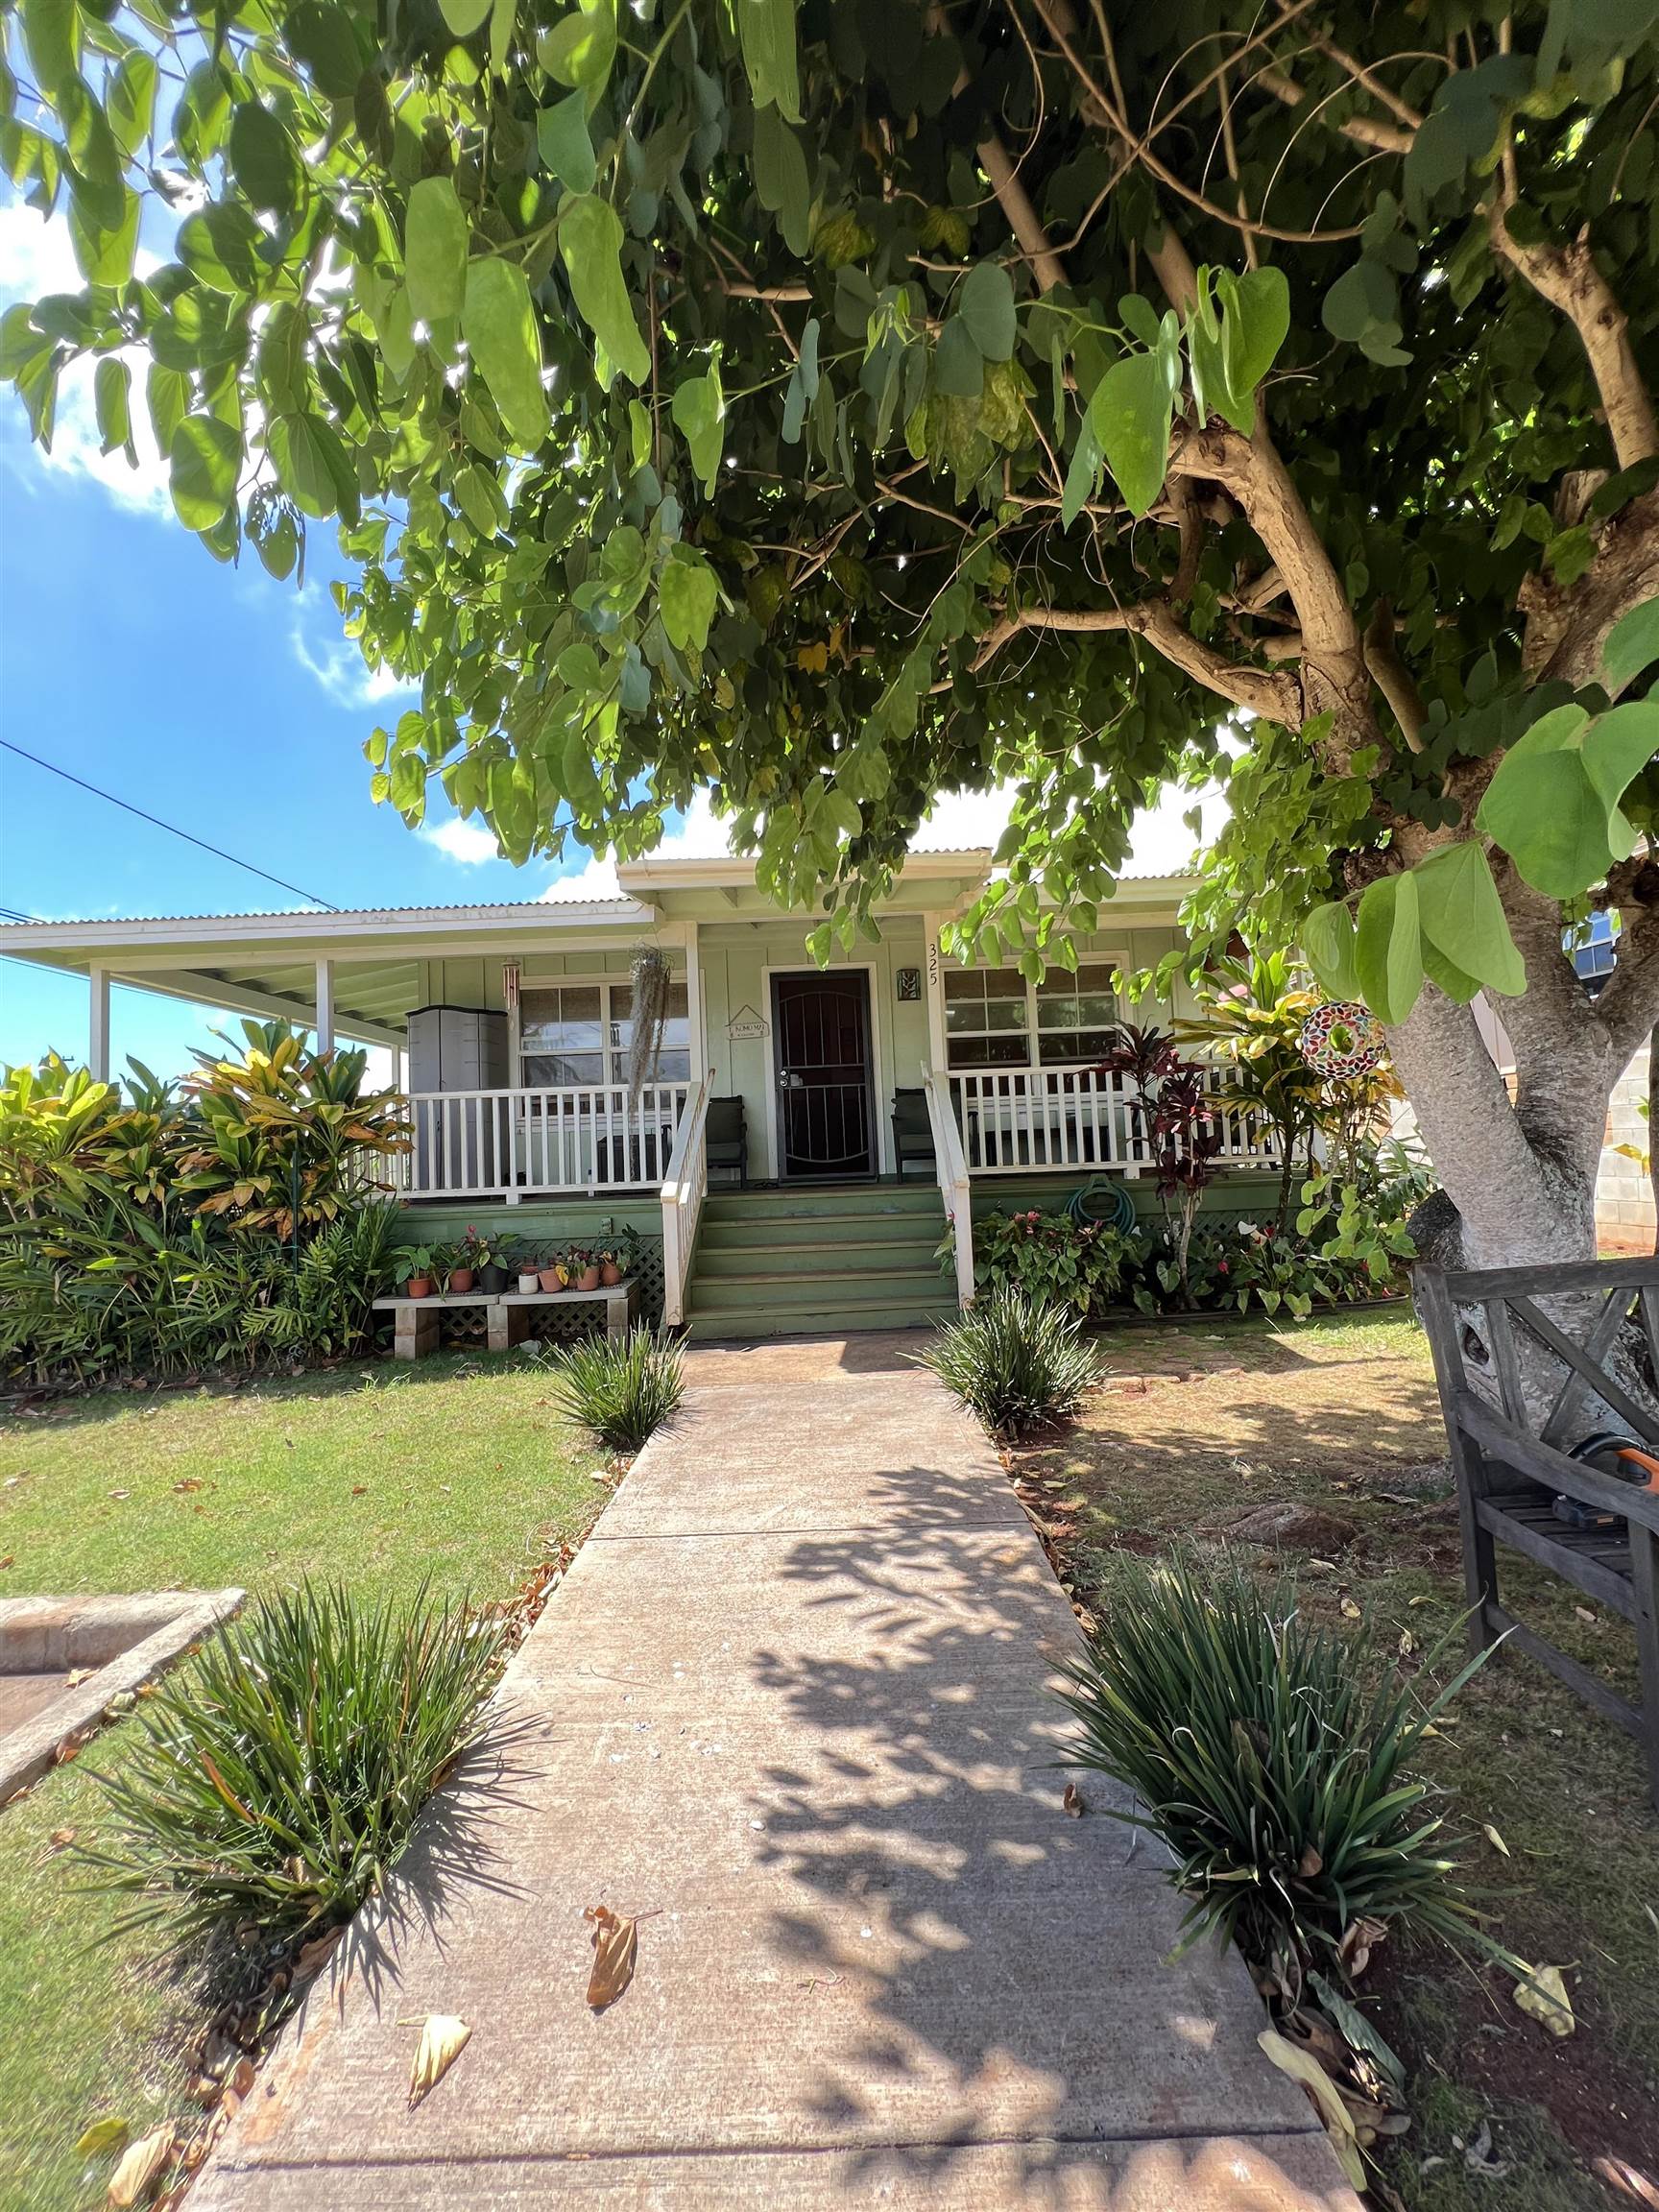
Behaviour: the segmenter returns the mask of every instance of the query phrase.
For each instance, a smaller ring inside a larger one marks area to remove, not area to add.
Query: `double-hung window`
[[[526,1089],[593,1087],[625,1082],[632,1033],[632,986],[627,981],[525,986],[520,997],[520,1081]],[[691,1069],[687,988],[683,976],[669,983],[667,1015],[656,1068],[650,1079],[664,1082],[688,1081]]]
[[[944,979],[947,1064],[951,1070],[967,1070],[1093,1065],[1105,1056],[1119,1011],[1112,984],[1113,960],[1081,962],[1075,972],[1054,966],[1033,986],[1014,969],[947,969]]]

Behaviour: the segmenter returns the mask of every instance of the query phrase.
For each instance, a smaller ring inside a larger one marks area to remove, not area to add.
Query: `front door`
[[[796,974],[775,974],[771,981],[777,1116],[779,1174],[786,1178],[873,1175],[877,1166],[868,974],[860,970]]]

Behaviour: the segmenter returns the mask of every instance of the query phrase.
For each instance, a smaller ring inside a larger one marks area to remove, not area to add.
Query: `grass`
[[[1500,1939],[1531,1961],[1566,1966],[1580,2028],[1562,2043],[1516,2012],[1499,1973],[1463,1967],[1428,1946],[1383,1960],[1368,1978],[1383,2031],[1410,2066],[1414,2127],[1384,2170],[1411,2212],[1608,2212],[1614,2200],[1588,2168],[1604,2152],[1659,2174],[1659,1839],[1637,1747],[1529,1662],[1500,1657],[1466,1686],[1425,1756],[1430,1777],[1455,1791],[1452,1826],[1469,1834],[1468,1867]],[[1336,1317],[1282,1332],[1265,1323],[1121,1333],[1102,1341],[1104,1380],[1071,1431],[1016,1456],[1017,1471],[1078,1604],[1107,1591],[1126,1563],[1216,1537],[1252,1505],[1294,1501],[1344,1524],[1288,1559],[1313,1619],[1352,1633],[1358,1606],[1429,1695],[1420,1655],[1462,1612],[1460,1551],[1431,1360],[1409,1315]],[[1628,1627],[1508,1554],[1500,1561],[1506,1593],[1522,1617],[1633,1695],[1636,1666]],[[1504,2176],[1472,2173],[1455,2139],[1472,2143],[1485,2120]]]
[[[590,1477],[595,1455],[554,1420],[544,1377],[532,1364],[444,1356],[406,1373],[373,1365],[231,1390],[105,1394],[0,1419],[0,1597],[241,1583],[256,1589],[292,1586],[308,1571],[402,1599],[429,1577],[435,1596],[504,1596],[530,1573],[550,1544],[585,1533],[606,1493]],[[90,2120],[116,2111],[138,2132],[187,2107],[187,2041],[200,2017],[192,1992],[149,1967],[141,1938],[88,1948],[122,1907],[79,1891],[72,1853],[51,1839],[68,1829],[88,1844],[106,1816],[102,1795],[77,1763],[60,1768],[0,1816],[0,2212],[73,2212],[102,2204],[110,2160],[81,2160],[72,2146]],[[118,1769],[132,1754],[133,1730],[117,1725],[83,1757]]]

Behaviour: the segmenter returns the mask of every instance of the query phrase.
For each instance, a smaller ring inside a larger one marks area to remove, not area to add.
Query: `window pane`
[[[524,1083],[527,1088],[538,1089],[598,1085],[604,1081],[603,1056],[599,1052],[588,1053],[556,1053],[526,1055],[523,1060]]]
[[[947,1001],[982,1000],[985,996],[986,971],[948,970],[944,974],[944,991]]]
[[[1019,1035],[959,1037],[951,1039],[948,1046],[948,1061],[950,1068],[967,1070],[1007,1067],[1024,1068],[1028,1063],[1028,1049],[1023,1037]]]
[[[1005,999],[989,1003],[984,1010],[984,1025],[987,1029],[999,1031],[1016,1030],[1024,1031],[1027,1025],[1027,1006],[1023,998],[1017,999]]]
[[[1017,998],[1023,999],[1025,993],[1025,981],[1016,969],[990,969],[982,971],[987,998]]]
[[[1075,1030],[1048,1031],[1040,1039],[1040,1057],[1044,1065],[1074,1065],[1093,1066],[1104,1059],[1111,1046],[1111,1032],[1104,1030]]]
[[[1074,1000],[1045,996],[1040,998],[1038,1007],[1038,1024],[1040,1029],[1052,1030],[1076,1026],[1079,1019],[1077,1006]]]

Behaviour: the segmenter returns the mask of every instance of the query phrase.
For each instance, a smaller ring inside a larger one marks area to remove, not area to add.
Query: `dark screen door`
[[[786,1177],[858,1175],[875,1172],[868,975],[862,972],[773,975],[771,987],[776,1067],[780,1172]]]

